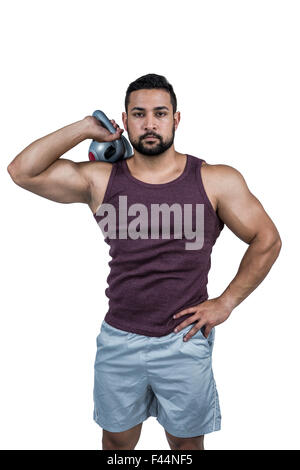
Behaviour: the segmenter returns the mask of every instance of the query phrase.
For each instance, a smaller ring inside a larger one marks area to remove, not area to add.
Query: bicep
[[[36,194],[56,202],[65,203],[72,203],[77,202],[88,203],[90,199],[90,190],[89,171],[91,162],[75,162],[66,159],[60,158],[51,165],[44,171],[38,175],[30,178],[17,177],[15,181],[19,186]]]
[[[274,224],[261,203],[250,191],[244,178],[238,170],[226,165],[218,165],[222,167],[218,177],[219,179],[217,201],[217,208],[219,216],[232,232],[243,241],[249,244],[255,237],[261,235],[265,238],[269,237],[272,238],[278,233]]]

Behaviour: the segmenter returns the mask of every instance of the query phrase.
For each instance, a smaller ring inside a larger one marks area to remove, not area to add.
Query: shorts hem
[[[212,426],[192,432],[189,432],[185,430],[180,430],[173,428],[168,425],[166,425],[161,421],[157,418],[156,418],[158,422],[162,425],[167,432],[175,437],[182,438],[187,438],[194,437],[207,434],[212,432],[221,430],[221,423],[216,424],[213,428]]]
[[[129,424],[129,423],[123,424],[125,425],[120,425],[116,424],[116,425],[106,424],[98,418],[94,417],[94,421],[102,428],[110,432],[121,432],[126,431],[139,424],[143,422],[149,417],[152,415],[150,413],[146,413],[136,420]]]

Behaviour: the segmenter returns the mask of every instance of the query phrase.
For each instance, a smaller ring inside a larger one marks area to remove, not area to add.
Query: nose
[[[144,130],[147,132],[151,131],[156,129],[156,127],[153,116],[148,116],[145,118],[144,125]]]

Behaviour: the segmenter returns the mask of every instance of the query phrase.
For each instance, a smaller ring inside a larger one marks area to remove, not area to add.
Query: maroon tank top
[[[119,329],[143,335],[159,337],[171,333],[177,325],[193,314],[187,314],[177,319],[173,319],[174,314],[184,309],[198,304],[208,299],[207,287],[208,275],[211,264],[211,250],[224,226],[223,222],[213,208],[204,189],[200,170],[203,159],[187,154],[185,169],[182,174],[172,181],[161,184],[153,184],[140,181],[131,174],[125,159],[112,164],[112,169],[103,201],[94,216],[102,232],[105,242],[109,244],[110,268],[105,293],[109,300],[109,308],[104,318],[107,323]]]

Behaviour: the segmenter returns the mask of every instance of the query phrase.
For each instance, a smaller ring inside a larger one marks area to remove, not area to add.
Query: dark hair
[[[164,76],[155,74],[148,74],[143,76],[142,76],[137,79],[129,85],[126,92],[125,101],[125,106],[126,114],[128,111],[129,96],[132,91],[143,89],[164,89],[170,93],[170,97],[173,109],[173,115],[177,109],[177,100],[172,86]]]

